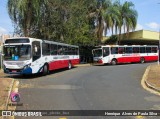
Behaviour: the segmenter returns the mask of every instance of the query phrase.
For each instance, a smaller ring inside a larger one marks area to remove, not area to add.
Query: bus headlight
[[[25,65],[23,69],[25,69],[31,66],[31,63],[27,65]]]

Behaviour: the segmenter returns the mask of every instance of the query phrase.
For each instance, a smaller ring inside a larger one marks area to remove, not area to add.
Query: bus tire
[[[145,63],[145,60],[143,56],[140,60],[141,63]]]
[[[48,73],[48,65],[46,63],[43,67],[43,75],[47,75]]]
[[[71,61],[69,61],[68,64],[68,69],[71,69],[72,67]]]
[[[117,60],[116,59],[112,59],[111,63],[112,65],[116,65],[117,64]]]

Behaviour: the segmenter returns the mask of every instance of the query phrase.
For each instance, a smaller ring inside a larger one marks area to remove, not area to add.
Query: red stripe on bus
[[[75,64],[79,64],[79,59],[74,59],[70,60],[62,60],[54,61],[49,63],[49,70],[53,70],[57,69],[64,68],[68,67],[68,62],[71,61],[72,66],[77,65]]]
[[[140,62],[141,57],[144,57],[145,61],[154,61],[158,60],[158,56],[142,56],[138,57],[123,57],[117,58],[118,63],[132,62]]]

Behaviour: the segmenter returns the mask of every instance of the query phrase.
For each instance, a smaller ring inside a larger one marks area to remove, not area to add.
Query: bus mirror
[[[92,56],[93,54],[93,49],[92,51]]]

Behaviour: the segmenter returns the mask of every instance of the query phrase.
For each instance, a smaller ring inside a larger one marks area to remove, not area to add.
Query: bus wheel
[[[43,67],[43,75],[47,75],[48,73],[48,67],[46,63]]]
[[[144,63],[145,61],[146,60],[142,57],[140,60],[141,63]]]
[[[117,60],[115,59],[114,58],[111,62],[112,65],[116,65],[117,64]]]
[[[68,63],[68,69],[71,69],[72,67],[72,65],[70,61]]]

